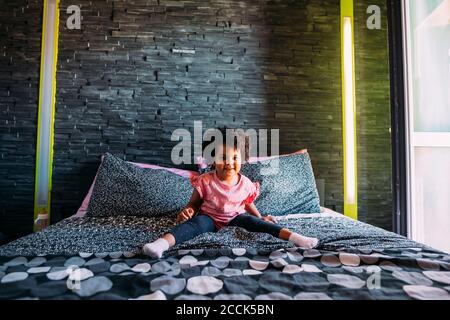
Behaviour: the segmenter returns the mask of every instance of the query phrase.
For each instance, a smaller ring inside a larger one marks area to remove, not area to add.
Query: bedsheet
[[[142,245],[154,239],[176,223],[171,219],[132,217],[126,216],[107,218],[72,217],[53,225],[41,232],[32,234],[0,247],[0,299],[229,299],[450,299],[450,255],[438,251],[390,232],[330,212],[316,215],[293,215],[277,220],[279,224],[306,235],[318,237],[321,243],[316,249],[305,250],[266,234],[248,232],[239,228],[225,228],[216,233],[208,233],[174,247],[158,260],[152,259],[141,254]]]

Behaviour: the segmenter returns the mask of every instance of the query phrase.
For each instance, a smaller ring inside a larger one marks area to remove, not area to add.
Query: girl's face
[[[223,145],[218,147],[217,150],[214,163],[216,172],[219,178],[223,180],[227,180],[232,178],[240,172],[241,166],[241,155],[240,151],[231,146],[227,146]]]

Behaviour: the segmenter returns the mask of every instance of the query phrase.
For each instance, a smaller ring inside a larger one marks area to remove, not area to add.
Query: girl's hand
[[[189,207],[188,207],[184,209],[177,215],[176,222],[183,222],[190,219],[194,214],[195,212],[193,208]]]
[[[265,221],[275,223],[277,222],[275,218],[273,216],[269,215],[265,216],[264,216],[261,218]]]

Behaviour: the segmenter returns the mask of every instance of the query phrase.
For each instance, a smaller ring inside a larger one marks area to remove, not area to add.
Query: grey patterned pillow
[[[145,168],[140,168],[117,157],[111,154],[106,153],[99,168],[91,199],[88,207],[87,216],[107,216],[122,215],[145,216],[173,216],[187,204],[193,191],[189,179],[177,175],[168,171]]]
[[[241,173],[254,182],[260,182],[260,194],[255,201],[255,205],[262,214],[270,214],[276,216],[299,213],[320,213],[320,203],[317,189],[309,155],[305,153],[286,156],[282,156],[278,158],[254,163],[248,163],[242,166]]]

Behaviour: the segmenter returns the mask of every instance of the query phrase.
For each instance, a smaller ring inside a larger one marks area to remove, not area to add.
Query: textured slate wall
[[[354,12],[355,18],[355,50],[356,76],[357,80],[356,89],[357,119],[358,159],[358,187],[359,197],[358,201],[359,219],[386,229],[392,230],[392,176],[391,169],[390,104],[389,64],[386,0],[360,0],[354,2],[355,6]],[[369,30],[366,26],[366,20],[369,16],[366,11],[369,5],[378,5],[381,10],[381,30]]]
[[[73,214],[81,203],[96,172],[101,154],[108,151],[131,161],[170,165],[170,151],[175,142],[170,141],[171,131],[181,127],[192,128],[193,120],[202,120],[205,127],[227,126],[249,128],[280,128],[280,152],[290,152],[303,148],[309,148],[317,179],[325,179],[325,206],[342,210],[342,155],[339,8],[339,0],[263,1],[83,1],[76,2],[63,0],[61,4],[60,36],[58,61],[52,205],[53,222]],[[379,61],[372,56],[379,56],[385,30],[375,36],[376,44],[371,43],[372,38],[365,38],[367,30],[356,30],[358,55],[362,51],[362,58],[357,57],[357,73],[361,80],[372,82],[361,85],[358,80],[359,135],[360,179],[360,199],[368,202],[360,204],[360,219],[387,228],[391,220],[390,203],[386,191],[390,186],[390,164],[380,159],[379,152],[389,152],[389,141],[377,135],[389,128],[389,113],[371,110],[374,105],[389,109],[389,98],[381,91],[389,85],[387,59]],[[81,5],[83,19],[80,30],[67,30],[65,23],[67,18],[66,7],[73,4]],[[194,49],[196,53],[176,53],[177,49]],[[364,8],[358,5],[359,19],[365,19]],[[33,181],[34,173],[26,176]],[[359,41],[365,45],[358,48]]]
[[[178,127],[192,127],[194,120],[202,120],[205,127],[228,126],[248,128],[280,128],[281,152],[291,152],[303,148],[309,148],[317,177],[326,180],[326,205],[341,209],[342,190],[340,60],[339,1],[228,1],[123,1],[101,2],[80,1],[83,18],[81,30],[67,30],[65,24],[61,22],[59,52],[54,171],[53,216],[56,220],[73,213],[81,202],[96,171],[100,155],[106,151],[121,155],[128,160],[170,165],[170,150],[175,143],[170,141],[170,133]],[[195,54],[177,53],[173,49],[195,49]],[[62,1],[62,12],[73,1]]]
[[[33,223],[35,156],[37,113],[39,76],[42,7],[41,1],[33,0],[0,1],[0,144],[0,231],[9,234],[23,234],[31,231]]]

